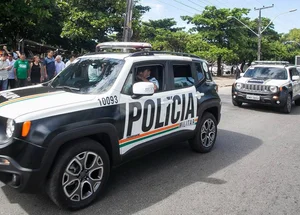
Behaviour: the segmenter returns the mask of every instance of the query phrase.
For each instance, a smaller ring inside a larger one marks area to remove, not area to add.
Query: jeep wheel
[[[205,153],[210,152],[214,145],[216,140],[217,134],[217,123],[215,118],[211,113],[207,112],[206,112],[203,116],[201,120],[195,136],[193,139],[189,140],[190,146],[194,151],[201,153]]]
[[[298,100],[295,100],[295,104],[296,106],[300,106],[300,99],[296,99]]]
[[[98,143],[90,139],[84,138],[73,142],[59,154],[55,163],[46,187],[49,196],[58,207],[74,210],[80,209],[85,207],[92,203],[100,194],[102,194],[109,176],[110,168],[109,157],[104,147]]]
[[[232,98],[232,102],[234,106],[242,107],[240,106],[242,106],[242,102],[237,101],[233,99]]]
[[[292,99],[291,94],[288,94],[287,97],[286,102],[284,106],[281,110],[283,113],[290,113],[291,112],[292,104]]]

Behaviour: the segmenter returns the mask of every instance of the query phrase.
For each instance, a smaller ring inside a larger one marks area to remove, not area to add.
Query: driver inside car
[[[151,72],[150,68],[146,68],[143,70],[138,71],[137,75],[136,77],[137,81],[148,82],[150,82],[154,84],[154,88],[155,92],[159,90],[159,84],[158,80],[154,77],[152,77],[150,76]]]

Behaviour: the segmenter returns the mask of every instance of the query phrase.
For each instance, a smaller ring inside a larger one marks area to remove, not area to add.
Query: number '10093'
[[[105,99],[105,97],[101,99],[98,99],[100,106],[111,105],[116,104],[118,103],[118,99],[117,96],[109,96],[111,97],[106,97]]]

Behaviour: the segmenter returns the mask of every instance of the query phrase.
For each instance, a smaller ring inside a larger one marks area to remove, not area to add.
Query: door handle
[[[195,96],[197,99],[201,99],[203,95],[204,96],[206,94],[202,93],[201,93],[197,91],[195,95]]]

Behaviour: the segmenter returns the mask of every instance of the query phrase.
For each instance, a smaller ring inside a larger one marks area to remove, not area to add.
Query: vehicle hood
[[[5,91],[0,92],[0,116],[8,118],[14,119],[22,115],[30,113],[37,112],[41,110],[53,109],[62,106],[70,105],[78,103],[82,103],[93,100],[95,95],[87,95],[68,92],[61,90],[56,90],[52,88],[43,86],[39,85],[41,86],[35,87],[21,88],[13,90]]]
[[[287,80],[283,80],[267,79],[259,79],[247,78],[243,77],[239,79],[235,82],[237,83],[250,84],[257,84],[277,86],[279,87],[285,85],[289,83],[289,81]]]

